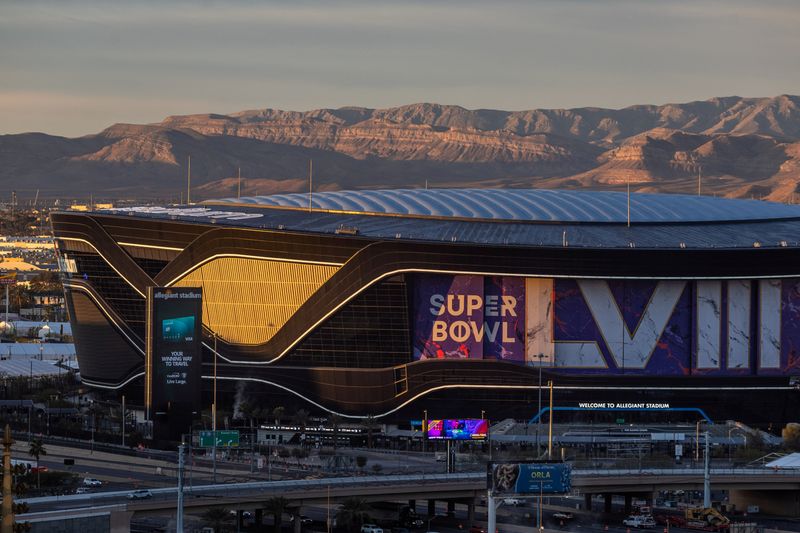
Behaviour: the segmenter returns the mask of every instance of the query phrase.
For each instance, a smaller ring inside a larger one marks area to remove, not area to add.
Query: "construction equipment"
[[[696,530],[716,532],[727,532],[730,527],[730,520],[714,508],[697,507],[686,509],[683,517],[675,515],[658,515],[657,522],[671,526]]]

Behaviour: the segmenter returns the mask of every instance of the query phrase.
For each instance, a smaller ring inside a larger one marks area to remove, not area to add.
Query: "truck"
[[[651,528],[655,527],[656,523],[652,517],[648,515],[632,515],[627,518],[623,520],[623,525],[630,527],[639,528]]]
[[[372,509],[369,514],[375,522],[386,530],[397,526],[409,529],[418,529],[424,527],[425,523],[419,516],[413,508],[406,504],[393,502],[376,502],[372,504]]]
[[[730,520],[714,508],[695,507],[695,508],[686,508],[684,516],[676,515],[660,515],[656,518],[659,523],[671,526],[696,530],[714,532],[725,532],[729,530],[730,526]]]

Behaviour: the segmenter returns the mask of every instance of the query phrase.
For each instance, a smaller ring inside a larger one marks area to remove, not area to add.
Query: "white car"
[[[502,501],[504,505],[514,506],[518,506],[523,504],[522,500],[515,498],[504,498]]]
[[[623,520],[623,525],[630,527],[639,528],[654,528],[656,524],[652,516],[646,515],[633,515]]]
[[[363,524],[360,530],[360,533],[383,533],[383,529],[380,527],[374,524]]]
[[[141,489],[132,492],[127,495],[127,499],[133,500],[148,499],[153,497],[152,491],[145,489]]]
[[[83,483],[84,486],[91,487],[97,487],[102,486],[102,482],[100,480],[93,478],[84,478]]]

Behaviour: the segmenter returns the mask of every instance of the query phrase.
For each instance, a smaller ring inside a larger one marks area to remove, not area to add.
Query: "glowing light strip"
[[[125,242],[121,241],[117,241],[116,244],[122,246],[139,247],[144,248],[165,250],[182,252],[184,250],[183,248],[164,246],[155,245],[151,245],[136,243]]]
[[[127,283],[139,294],[144,298],[146,298],[145,294],[143,293],[129,280],[102,254],[99,249],[90,242],[86,240],[81,238],[65,237],[57,237],[57,239],[72,241],[82,242],[88,245],[95,250],[106,263]]]
[[[145,372],[143,371],[134,375],[118,385],[113,386],[99,383],[91,380],[85,379],[81,376],[81,381],[95,387],[112,390],[116,390],[123,387],[132,381],[140,377],[144,376]]]
[[[318,265],[341,267],[343,263],[291,259],[266,256],[258,256],[242,254],[225,253],[227,254],[216,254],[192,266],[166,284],[164,286],[170,286],[179,281],[190,273],[196,270],[214,259],[227,257],[249,259],[290,263],[294,263]]]
[[[460,384],[440,385],[419,393],[413,397],[407,399],[395,408],[377,415],[349,415],[329,409],[322,405],[283,385],[259,378],[241,377],[227,377],[217,376],[216,380],[247,381],[258,382],[274,386],[291,393],[319,408],[345,418],[358,419],[365,419],[371,416],[378,418],[391,414],[395,412],[421,397],[436,391],[447,389],[498,389],[535,390],[540,388],[536,385],[480,385]],[[648,390],[779,390],[790,390],[794,388],[789,386],[783,387],[776,387],[648,387]],[[553,386],[554,389],[565,390],[632,390],[641,391],[641,387],[611,387],[589,386]],[[202,376],[203,379],[214,380],[214,375],[210,376]],[[542,385],[542,389],[548,387]]]
[[[390,271],[376,277],[364,285],[328,312],[300,335],[278,355],[272,359],[265,361],[246,361],[229,359],[210,348],[212,352],[227,361],[233,363],[253,365],[270,364],[282,358],[310,333],[336,312],[368,288],[379,281],[397,274],[418,272],[444,274],[494,276],[553,279],[633,279],[656,280],[702,280],[711,279],[715,280],[728,279],[761,279],[757,277],[729,277],[721,278],[699,277],[677,277],[673,278],[655,277],[625,277],[577,275],[557,275],[529,274],[494,272],[464,271],[437,269],[403,268]],[[763,279],[773,279],[797,277],[797,275],[786,275],[782,276],[775,276]]]
[[[88,289],[81,285],[77,285],[70,283],[65,283],[63,286],[70,289],[78,289],[83,291],[90,296],[90,298],[94,301],[98,308],[106,317],[129,342],[133,347],[143,355],[146,353],[140,348],[136,342],[131,339],[113,318],[105,308],[103,303]]]

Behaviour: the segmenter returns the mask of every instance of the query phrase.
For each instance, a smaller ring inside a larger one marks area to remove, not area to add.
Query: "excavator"
[[[672,526],[697,530],[716,532],[723,532],[728,530],[730,525],[730,520],[714,508],[708,508],[698,507],[686,509],[684,517],[676,516],[661,516],[659,522],[665,523]]]

